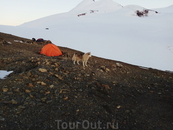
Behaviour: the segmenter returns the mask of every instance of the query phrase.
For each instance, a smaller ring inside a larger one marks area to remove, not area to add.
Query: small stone
[[[19,108],[17,109],[25,109],[26,107],[21,105],[17,107]]]
[[[35,86],[31,83],[30,82],[28,87],[33,87]]]
[[[53,75],[53,73],[51,72],[48,73],[51,75]]]
[[[4,92],[7,92],[8,90],[8,88],[2,88],[3,93]]]
[[[57,63],[55,63],[55,66],[58,67],[60,65]]]
[[[35,79],[36,78],[40,77],[38,75],[34,75]]]
[[[18,92],[20,91],[20,88],[17,88],[13,91]]]
[[[124,66],[120,63],[116,63],[116,66],[120,68],[122,68]]]
[[[101,84],[97,82],[98,83],[96,83],[98,87],[101,87]]]
[[[27,89],[25,91],[26,93],[30,93],[31,91]]]
[[[54,92],[54,93],[58,93],[59,91],[57,88]]]
[[[45,94],[50,94],[50,91],[46,91],[48,92],[45,92]]]
[[[116,81],[114,81],[111,83],[116,84]]]
[[[17,100],[16,102],[13,98],[11,101],[12,104],[17,104]]]
[[[158,91],[158,95],[161,95],[163,93],[159,92]]]
[[[44,93],[44,90],[40,90],[40,93]]]
[[[32,99],[34,96],[30,94],[31,95],[29,95]]]
[[[84,90],[80,89],[78,90],[81,92]]]
[[[104,66],[100,66],[100,69],[104,71],[106,70],[106,67]]]
[[[64,79],[60,76],[56,74],[55,73],[55,77],[59,78],[58,79],[62,80]]]
[[[109,85],[106,85],[102,84],[103,87],[107,90],[111,89],[110,88]]]
[[[120,109],[122,107],[119,105],[118,104],[117,109]]]
[[[38,81],[37,84],[40,84],[41,82],[42,81]]]
[[[37,80],[34,78],[32,78],[33,83],[35,81]]]
[[[24,109],[17,109],[16,114],[20,114],[23,110]]]
[[[26,75],[26,76],[23,74],[24,75],[23,78],[24,79],[29,79],[29,76]]]
[[[65,97],[64,100],[68,100],[68,97]]]
[[[101,69],[99,71],[101,72],[105,72]]]
[[[53,100],[50,100],[46,101],[46,103],[51,103],[52,101]]]
[[[28,72],[27,75],[29,78],[31,76],[31,72]]]
[[[90,77],[90,74],[85,74],[85,76]]]
[[[66,70],[64,73],[66,74],[70,73],[70,72]]]
[[[39,68],[39,71],[42,72],[47,72],[47,70],[42,68]]]
[[[0,116],[0,121],[5,121],[5,118],[4,118]]]
[[[107,68],[106,67],[106,72],[109,72],[111,70]]]
[[[117,67],[116,64],[113,64],[112,67],[116,68]]]
[[[47,98],[45,97],[40,99],[42,100],[40,101],[45,102]]]
[[[50,63],[48,62],[46,62],[46,65],[50,65]]]
[[[45,86],[46,84],[47,83],[41,82],[41,85]]]
[[[53,85],[48,86],[51,88],[52,88],[55,86]]]

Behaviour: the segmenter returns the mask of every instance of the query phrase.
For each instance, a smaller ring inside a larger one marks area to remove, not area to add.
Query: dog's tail
[[[72,61],[75,60],[76,54],[74,52],[72,59]]]

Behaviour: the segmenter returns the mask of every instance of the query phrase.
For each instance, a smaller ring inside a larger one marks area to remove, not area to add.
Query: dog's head
[[[91,52],[87,52],[89,53],[85,53],[90,57],[91,57]]]

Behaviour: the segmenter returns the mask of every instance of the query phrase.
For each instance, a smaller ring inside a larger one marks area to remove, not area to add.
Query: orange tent
[[[61,50],[55,45],[50,43],[46,45],[41,49],[40,54],[43,54],[47,56],[58,56],[62,55],[62,54]]]

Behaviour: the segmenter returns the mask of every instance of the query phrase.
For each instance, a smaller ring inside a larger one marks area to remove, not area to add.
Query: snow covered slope
[[[173,12],[173,5],[169,6],[165,8],[163,8],[157,9],[157,10],[162,13],[167,13],[172,14]]]
[[[5,79],[5,77],[7,77],[10,73],[14,72],[12,71],[0,70],[0,79]]]
[[[33,21],[29,22],[17,27],[8,27],[0,26],[1,31],[7,33],[12,33],[12,34],[28,38],[42,38],[51,40],[54,44],[79,50],[86,52],[91,51],[92,54],[101,57],[116,60],[133,64],[141,66],[150,67],[163,70],[169,70],[173,71],[173,23],[173,10],[171,6],[162,9],[158,9],[159,13],[157,14],[153,13],[147,17],[137,17],[134,12],[136,10],[142,9],[144,8],[134,5],[127,6],[125,7],[119,6],[120,4],[115,3],[111,0],[101,0],[96,2],[88,0],[85,0],[75,8],[69,12],[60,14],[54,15]],[[91,7],[94,11],[96,9],[101,10],[100,12],[90,13]],[[79,13],[85,13],[85,11],[90,11],[85,15],[78,17]],[[49,30],[44,29],[49,27]],[[168,13],[162,13],[166,11]],[[113,4],[115,6],[112,8]]]

